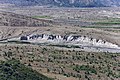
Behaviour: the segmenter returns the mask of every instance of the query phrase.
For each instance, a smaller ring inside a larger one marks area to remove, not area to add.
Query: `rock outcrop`
[[[41,43],[47,43],[45,42],[52,43],[59,43],[57,44],[62,43],[60,44],[64,43],[63,44],[69,43],[68,44],[78,45],[91,46],[105,47],[114,48],[118,48],[118,46],[109,42],[98,39],[90,38],[86,36],[78,35],[62,35],[64,36],[58,35],[54,35],[50,34],[52,35],[42,34],[40,35],[38,34],[34,35],[27,36],[28,39],[26,40],[34,43],[34,42],[38,43],[36,42]]]
[[[80,51],[82,49],[86,51],[87,50],[93,51],[91,50],[93,49],[98,51],[107,52],[105,51],[112,52],[120,52],[120,47],[117,45],[113,43],[107,41],[101,40],[103,39],[99,39],[91,38],[86,36],[80,35],[62,35],[48,34],[50,35],[46,34],[32,34],[30,35],[22,36],[18,38],[12,38],[7,40],[10,41],[14,41],[27,42],[36,44],[40,44],[51,45],[60,47],[79,48]],[[73,47],[68,47],[71,46]]]

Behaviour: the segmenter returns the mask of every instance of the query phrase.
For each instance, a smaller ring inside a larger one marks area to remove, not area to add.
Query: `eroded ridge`
[[[63,35],[47,34],[33,34],[25,36],[21,36],[18,38],[12,38],[7,40],[10,41],[15,41],[26,42],[38,44],[44,44],[42,43],[49,45],[53,45],[59,47],[57,46],[61,47],[60,45],[62,45],[62,47],[72,48],[74,48],[81,49],[87,51],[85,50],[90,51],[95,51],[110,52],[120,52],[120,47],[116,44],[100,39],[97,39],[85,36],[79,35],[71,35],[73,34],[69,35]]]

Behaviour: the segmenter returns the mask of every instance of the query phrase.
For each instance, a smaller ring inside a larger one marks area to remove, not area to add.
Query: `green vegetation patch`
[[[58,44],[54,45],[50,44],[49,46],[55,46],[59,47],[72,48],[82,48],[80,46],[74,45],[76,46],[72,45],[60,45]]]
[[[19,62],[20,61],[14,60],[9,60],[5,62],[2,62],[0,65],[0,80],[53,80],[49,78],[47,78],[47,77],[43,75],[38,73],[38,72],[35,71],[30,68],[27,67]]]
[[[118,18],[108,18],[110,19],[99,21],[100,22],[95,22],[96,25],[120,25],[120,19]]]
[[[49,16],[33,16],[33,18],[40,18],[51,19],[51,17]]]
[[[77,65],[72,69],[78,72],[79,71],[85,71],[90,72],[96,74],[97,74],[97,71],[95,69],[88,65]]]
[[[94,24],[105,25],[120,25],[120,22],[97,22]]]

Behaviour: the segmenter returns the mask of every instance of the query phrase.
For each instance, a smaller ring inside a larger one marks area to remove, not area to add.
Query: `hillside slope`
[[[36,72],[37,71],[33,71],[33,70],[26,67],[18,61],[16,60],[10,60],[5,62],[4,62],[0,64],[0,80],[53,80],[49,78],[48,78],[45,76]]]
[[[0,2],[1,3],[8,3],[15,4],[17,6],[29,6],[34,5],[47,6],[51,6],[66,7],[98,7],[113,6],[120,6],[120,0],[3,0],[1,1]]]
[[[48,26],[52,26],[52,21],[50,20],[38,19],[26,16],[12,13],[6,12],[2,12],[1,10],[0,15],[0,26],[17,26],[18,27],[23,26],[27,26],[31,27],[32,26],[37,27],[40,26],[38,27],[42,26],[43,27]]]

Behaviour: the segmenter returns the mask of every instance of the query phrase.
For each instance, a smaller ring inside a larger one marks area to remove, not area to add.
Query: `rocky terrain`
[[[120,12],[119,8],[95,8],[70,9],[70,8],[66,9],[50,8],[52,9],[47,8],[43,9],[38,7],[28,7],[24,8],[2,8],[0,14],[0,61],[4,61],[14,59],[18,60],[23,64],[35,70],[40,73],[52,78],[56,80],[119,80],[120,78],[120,64],[119,66],[120,60],[120,30],[119,28],[120,24],[119,22]]]
[[[42,6],[55,7],[53,6],[62,7],[106,7],[110,6],[108,7],[113,6],[120,6],[120,0],[43,0],[45,1],[41,0],[14,0],[16,1],[10,0],[4,0],[0,1],[0,3],[6,3],[15,4],[17,6],[32,6],[37,5]]]
[[[18,38],[14,38],[8,39],[8,42],[12,42],[16,41],[32,43],[39,44],[51,45],[61,47],[73,48],[77,48],[78,50],[82,50],[89,51],[90,49],[90,53],[92,50],[92,52],[96,51],[101,52],[115,52],[113,53],[117,52],[116,53],[120,52],[120,47],[116,44],[101,40],[102,39],[98,39],[90,38],[86,36],[76,35],[78,34],[74,35],[61,35],[45,34],[32,34],[28,36],[22,36]]]

